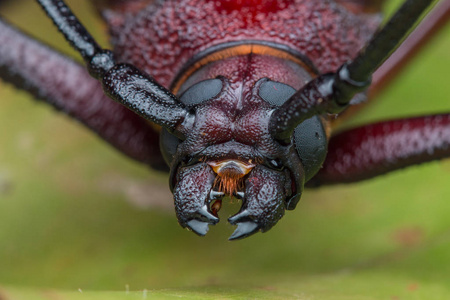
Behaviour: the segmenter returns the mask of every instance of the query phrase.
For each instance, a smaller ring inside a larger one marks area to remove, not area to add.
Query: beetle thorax
[[[128,5],[117,5],[103,14],[112,32],[112,43],[120,60],[132,63],[156,78],[162,84],[168,87],[181,67],[202,50],[224,43],[251,40],[273,42],[292,48],[306,56],[316,65],[321,73],[333,71],[342,63],[352,58],[376,29],[380,20],[376,14],[356,14],[330,0],[316,0],[312,1],[298,0],[259,1],[253,0],[243,1],[203,0],[172,0],[168,1],[141,1],[152,3],[145,8]]]

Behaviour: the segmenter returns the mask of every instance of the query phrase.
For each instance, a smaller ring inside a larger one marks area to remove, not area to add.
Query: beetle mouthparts
[[[239,191],[243,189],[243,177],[249,173],[255,166],[254,164],[248,163],[243,162],[239,160],[230,159],[216,162],[218,161],[213,161],[207,162],[213,170],[217,175],[214,183],[214,187],[220,192],[222,192],[230,196],[236,195]]]
[[[217,173],[220,176],[225,176],[228,174],[232,174],[232,173],[239,177],[242,177],[249,173],[255,166],[255,165],[251,163],[247,163],[239,160],[231,159],[226,159],[228,160],[218,161],[211,161],[207,162],[212,168],[216,174]]]

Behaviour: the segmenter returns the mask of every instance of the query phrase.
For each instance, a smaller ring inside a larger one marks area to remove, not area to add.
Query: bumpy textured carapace
[[[265,232],[277,223],[286,211],[296,207],[305,184],[318,185],[362,180],[414,164],[450,156],[450,116],[446,114],[385,122],[357,128],[332,137],[330,120],[349,106],[363,101],[373,73],[385,60],[431,1],[408,0],[384,28],[377,31],[381,18],[379,13],[382,0],[186,0],[176,1],[124,0],[94,1],[109,27],[113,52],[102,50],[60,0],[38,0],[60,30],[84,58],[90,74],[98,80],[86,77],[88,72],[72,61],[32,39],[0,20],[0,38],[7,43],[0,47],[0,77],[28,91],[84,123],[107,141],[129,156],[159,169],[170,167],[170,183],[174,196],[176,213],[180,224],[200,235],[206,234],[209,225],[217,224],[222,198],[228,195],[242,200],[241,211],[227,220],[238,227],[230,239],[239,239],[260,231]],[[433,11],[433,20],[425,22],[429,34],[448,18],[450,1],[443,0],[440,8]],[[400,59],[396,59],[383,77],[392,76]],[[417,47],[413,45],[405,50],[412,54]],[[34,59],[24,61],[20,59],[23,55]],[[111,98],[114,102],[101,93],[102,89]]]

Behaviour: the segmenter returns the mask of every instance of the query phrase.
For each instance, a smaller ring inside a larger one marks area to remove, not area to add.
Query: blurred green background
[[[0,299],[141,299],[145,298],[230,299],[250,298],[285,299],[450,299],[450,160],[414,167],[365,182],[306,191],[297,209],[288,213],[271,231],[237,242],[226,241],[234,228],[225,222],[226,217],[238,209],[238,205],[228,205],[222,212],[222,222],[211,229],[207,237],[201,238],[180,228],[176,221],[166,175],[152,171],[125,158],[78,124],[31,99],[28,95],[0,82]],[[450,111],[450,25],[443,30],[380,98],[354,120],[353,125],[387,118]],[[75,56],[32,0],[13,1],[1,8],[0,15],[64,52]],[[68,2],[102,44],[107,45],[104,26],[85,1],[73,0]],[[400,1],[391,1],[387,10],[392,11]]]

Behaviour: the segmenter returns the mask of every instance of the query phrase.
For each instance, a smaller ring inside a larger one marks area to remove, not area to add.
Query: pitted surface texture
[[[251,1],[184,0],[178,1],[156,1],[137,12],[106,11],[104,15],[111,27],[112,40],[117,56],[121,61],[131,63],[147,72],[167,88],[180,69],[194,55],[213,46],[229,42],[254,40],[267,41],[284,45],[300,52],[311,60],[321,73],[334,71],[344,62],[352,58],[372,35],[379,23],[378,14],[354,14],[332,0],[321,0],[309,1],[303,0]]]

